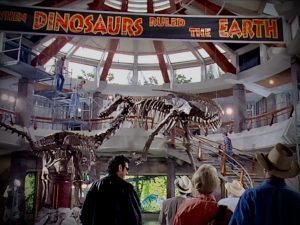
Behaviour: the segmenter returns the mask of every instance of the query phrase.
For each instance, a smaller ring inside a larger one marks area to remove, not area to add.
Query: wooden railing
[[[264,126],[267,125],[272,126],[276,122],[275,120],[280,116],[286,115],[286,118],[290,118],[293,113],[293,106],[289,106],[270,112],[261,114],[253,117],[247,118],[245,121],[246,125],[245,126],[248,131],[254,127]],[[56,124],[61,123],[67,119],[54,120],[50,117],[45,117],[34,115],[31,119],[34,128],[38,128],[39,123],[51,124],[56,123]],[[96,130],[98,126],[97,125],[109,123],[114,117],[108,117],[106,118],[96,118],[81,120],[89,124],[89,130]],[[136,116],[130,116],[126,121],[143,121],[145,130],[149,128],[151,129],[155,126],[154,117],[147,117],[146,119],[142,119]],[[15,123],[14,122],[19,115],[15,112],[7,109],[0,108],[0,115],[1,119],[5,117],[10,117],[11,123]],[[233,121],[224,121],[222,124],[222,128],[226,129],[229,133],[233,131]],[[190,129],[194,129],[198,128],[197,124],[189,126]],[[205,137],[208,133],[208,130],[204,130]]]
[[[271,126],[275,123],[276,118],[280,118],[278,117],[281,116],[286,115],[287,118],[293,117],[292,116],[294,109],[292,105],[291,105],[280,109],[265,113],[245,119],[245,127],[248,131],[255,127],[260,127],[268,125]],[[222,128],[230,133],[234,132],[233,131],[234,121],[224,121],[222,124]]]
[[[250,175],[248,171],[242,163],[240,162],[233,156],[228,155],[224,150],[224,146],[218,142],[209,140],[205,138],[199,137],[194,137],[194,141],[192,142],[198,142],[198,146],[201,146],[201,148],[198,148],[198,151],[203,151],[203,150],[212,152],[218,155],[218,158],[221,159],[220,162],[220,172],[223,176],[227,176],[227,166],[235,168],[230,172],[235,173],[235,174],[238,178],[239,176],[239,181],[246,187],[253,187],[253,183]],[[242,151],[235,148],[234,149],[235,153],[240,152],[238,153],[243,154],[249,157],[249,160],[252,160],[252,156],[247,154]],[[198,153],[198,155],[203,155],[203,153]]]
[[[207,159],[204,158],[204,153],[208,154],[208,152],[218,155],[217,159],[214,159],[219,161],[220,165],[220,171],[219,169],[220,174],[224,177],[228,176],[228,172],[226,168],[229,166],[234,168],[230,171],[232,176],[233,174],[241,183],[246,188],[253,187],[253,182],[251,177],[249,173],[242,163],[237,160],[236,158],[231,156],[224,152],[223,148],[221,147],[220,149],[220,145],[223,146],[220,143],[203,138],[199,137],[194,137],[191,141],[191,145],[192,149],[195,154],[196,159],[204,163]],[[184,144],[185,142],[184,138],[178,138],[178,137],[174,139]],[[211,163],[210,161],[207,163]],[[175,147],[175,142],[174,145]]]

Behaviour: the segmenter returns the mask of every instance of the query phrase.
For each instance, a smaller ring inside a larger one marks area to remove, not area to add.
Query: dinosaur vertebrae
[[[116,111],[120,104],[124,104],[126,111],[122,111],[122,116],[128,116],[126,113],[133,113],[137,116],[143,118],[151,116],[158,121],[162,121],[163,117],[172,111],[179,108],[166,100],[166,97],[156,97],[142,98],[126,97],[118,96],[112,104],[99,114],[99,117],[106,117]],[[199,124],[200,126],[214,130],[218,129],[221,125],[221,117],[223,113],[222,109],[219,104],[212,100],[197,96],[197,101],[193,101],[187,102],[191,108],[190,112],[184,116],[187,121]],[[114,124],[121,122],[120,118],[114,120]],[[122,121],[124,122],[125,117]]]
[[[188,103],[191,108],[188,114],[182,111],[182,113],[180,107],[177,107],[167,102],[165,98],[160,98],[156,99],[145,99],[135,104],[135,110],[139,116],[144,117],[149,116],[149,114],[159,121],[167,114],[174,110],[179,110],[181,113],[181,118],[187,120],[187,121],[196,123],[203,127],[206,127],[214,130],[218,129],[221,125],[221,119],[220,115],[222,115],[222,111],[220,106],[216,103],[212,104],[209,102],[202,100],[196,105],[190,102]],[[204,110],[200,109],[204,107]],[[210,109],[209,111],[208,106]]]

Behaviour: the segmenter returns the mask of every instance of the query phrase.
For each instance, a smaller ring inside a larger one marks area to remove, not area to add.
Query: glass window
[[[51,44],[57,39],[55,38],[51,38],[51,39],[47,41],[42,44],[44,47],[47,47]]]
[[[214,46],[222,53],[223,53],[227,52],[221,47],[217,45]]]
[[[105,0],[104,4],[113,8],[121,10],[121,6],[122,4],[120,0]]]
[[[55,57],[53,57],[43,66],[45,69],[45,71],[49,73],[54,75],[55,73],[55,64],[56,60]]]
[[[201,80],[201,67],[190,67],[192,68],[177,69],[175,72],[176,75],[177,73],[176,83],[185,83],[196,82],[200,82]]]
[[[139,71],[138,76],[138,84],[143,85],[162,85],[164,83],[161,71],[159,70],[152,70],[150,71]]]
[[[66,54],[74,47],[74,45],[70,43],[68,43],[64,45],[62,49],[60,49],[60,52]]]
[[[114,53],[113,62],[118,62],[129,63],[133,63],[134,61],[134,56],[132,55],[120,54],[116,53],[115,55]]]
[[[138,56],[138,63],[141,64],[152,64],[159,63],[157,55],[141,55],[143,56]]]
[[[108,75],[108,83],[121,84],[126,84],[126,85],[134,83],[132,81],[132,70],[116,69],[110,69]]]
[[[187,61],[196,60],[196,57],[190,52],[184,52],[180,53],[171,54],[167,55],[169,56],[171,63],[182,62]]]
[[[214,79],[219,78],[223,73],[224,75],[224,71],[215,63],[207,65],[206,66],[206,71],[208,79]]]
[[[71,62],[69,62],[68,67],[68,71],[71,71],[71,74],[72,78],[76,78],[81,77],[84,79],[91,80],[96,76],[96,67],[88,65]]]
[[[203,49],[201,48],[202,49],[198,49],[198,51],[203,58],[208,58],[209,56],[207,52]]]
[[[75,51],[74,55],[76,56],[88,58],[98,60],[100,60],[103,52],[97,50],[81,47],[80,47]]]

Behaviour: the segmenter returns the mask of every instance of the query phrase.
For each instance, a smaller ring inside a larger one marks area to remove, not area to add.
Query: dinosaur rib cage
[[[191,109],[189,114],[182,112],[180,114],[181,120],[186,120],[189,122],[193,122],[205,128],[208,128],[214,130],[218,129],[221,125],[221,120],[220,115],[222,115],[222,110],[220,106],[213,101],[209,102],[203,100],[198,102],[197,107],[193,102],[189,102]],[[167,103],[164,98],[152,99],[148,98],[140,101],[135,104],[135,109],[132,111],[136,111],[138,116],[145,118],[151,114],[154,119],[157,119],[157,121],[160,121],[168,114],[174,109],[175,110],[173,105]],[[200,108],[204,108],[203,110]]]

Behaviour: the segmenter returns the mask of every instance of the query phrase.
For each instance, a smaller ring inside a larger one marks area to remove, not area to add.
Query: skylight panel
[[[162,85],[164,83],[161,71],[159,70],[148,70],[146,71],[139,71],[138,74],[138,84],[141,85]]]
[[[112,74],[113,79],[109,81],[108,79],[108,83],[117,84],[121,84],[125,85],[132,84],[132,72],[131,70],[117,69],[110,69],[108,73],[108,74]]]
[[[68,71],[70,71],[73,78],[84,77],[82,78],[91,80],[90,79],[89,77],[85,77],[85,75],[92,74],[94,74],[96,77],[96,67],[84,64],[72,62],[69,62],[68,67]]]
[[[104,4],[113,8],[121,10],[122,2],[119,0],[105,0],[105,3]]]
[[[63,48],[61,49],[60,50],[61,53],[63,53],[67,54],[74,46],[74,45],[70,43],[66,43],[68,44],[65,44]]]
[[[138,56],[138,63],[141,64],[154,64],[158,63],[158,60],[157,55],[140,55],[142,56]]]
[[[54,42],[56,38],[51,38],[51,39],[47,41],[42,44],[44,47],[47,47]]]
[[[113,58],[113,62],[133,63],[134,61],[134,57],[133,55],[121,54],[116,53]]]
[[[189,68],[177,69],[175,72],[175,74],[180,74],[185,76],[186,80],[190,80],[190,83],[195,82],[200,82],[201,80],[201,67],[191,67]]]
[[[201,48],[202,49],[198,49],[198,51],[203,58],[208,58],[209,56],[207,52],[203,49]]]
[[[77,56],[79,56],[85,58],[93,59],[98,60],[100,60],[102,55],[102,52],[97,50],[81,47],[80,47],[75,51],[74,55]]]
[[[225,53],[226,51],[224,49],[217,45],[215,45],[218,50],[222,53]]]
[[[171,63],[174,63],[187,61],[196,60],[195,56],[190,52],[184,52],[180,53],[171,54],[167,55],[169,56]]]

